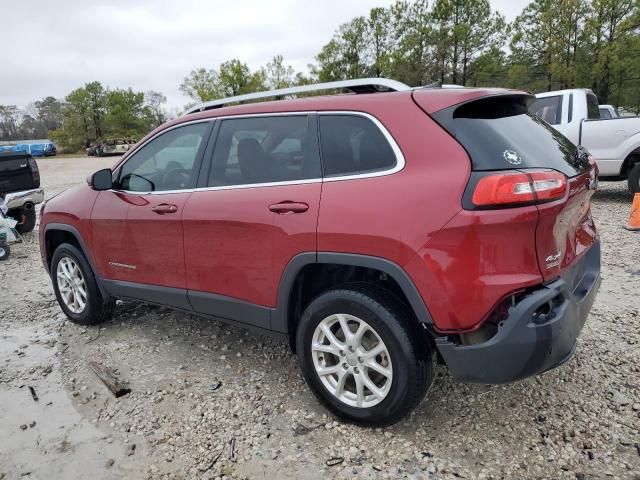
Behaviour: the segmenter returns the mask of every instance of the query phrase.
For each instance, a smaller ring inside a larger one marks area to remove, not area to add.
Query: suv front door
[[[195,311],[270,329],[270,311],[276,304],[277,288],[282,273],[288,262],[300,252],[316,252],[316,230],[321,188],[321,172],[317,142],[315,116],[294,113],[290,115],[262,116],[224,119],[220,122],[210,163],[204,165],[208,182],[191,196],[184,208],[185,254],[189,299]]]
[[[155,295],[174,295],[175,299],[166,301],[180,307],[187,307],[183,233],[181,218],[184,206],[195,187],[202,157],[211,129],[211,122],[198,122],[172,128],[158,135],[135,152],[115,172],[114,189],[101,192],[92,211],[92,241],[97,263],[106,280],[116,281],[111,284],[112,290],[123,296],[131,296],[152,301]],[[155,289],[151,286],[170,287],[182,291],[172,291]]]

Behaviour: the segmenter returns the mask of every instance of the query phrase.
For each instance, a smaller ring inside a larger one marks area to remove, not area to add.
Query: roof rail
[[[210,101],[197,105],[186,110],[184,114],[189,114],[222,107],[227,104],[241,102],[248,102],[260,99],[293,95],[302,93],[329,90],[337,90],[339,89],[348,90],[354,93],[372,93],[384,91],[401,91],[410,90],[410,87],[400,82],[391,79],[379,78],[365,78],[358,79],[321,83],[310,85],[304,85],[293,87],[252,93]]]

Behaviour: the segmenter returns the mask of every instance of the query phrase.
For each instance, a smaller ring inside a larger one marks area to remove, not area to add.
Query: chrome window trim
[[[240,118],[254,118],[278,116],[298,116],[316,114],[320,116],[333,115],[349,115],[365,117],[374,123],[384,136],[391,147],[396,159],[396,163],[391,169],[332,177],[324,177],[309,179],[247,184],[231,185],[151,192],[141,192],[112,189],[108,191],[140,195],[158,195],[207,191],[229,190],[281,186],[298,185],[363,179],[380,177],[394,174],[404,169],[406,163],[404,156],[398,144],[384,125],[375,117],[369,113],[352,110],[333,110],[331,111],[303,111],[281,112],[229,115],[196,120],[180,123],[159,132],[138,147],[114,170],[114,174],[140,149],[157,137],[171,130],[190,124]]]

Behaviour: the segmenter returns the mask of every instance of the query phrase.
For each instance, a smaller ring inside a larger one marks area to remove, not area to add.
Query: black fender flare
[[[394,262],[378,257],[358,254],[327,252],[305,252],[297,255],[290,260],[283,273],[278,287],[276,308],[272,311],[271,326],[272,330],[282,333],[288,333],[288,313],[290,296],[297,276],[304,267],[310,264],[333,264],[364,267],[374,269],[382,272],[393,278],[400,287],[408,300],[410,306],[417,319],[423,324],[432,325],[433,321],[428,309],[417,288],[405,270]]]
[[[88,249],[84,240],[78,229],[71,225],[59,223],[48,223],[45,227],[43,236],[44,244],[42,247],[43,253],[43,262],[45,262],[45,268],[51,277],[51,266],[48,259],[53,256],[53,252],[48,252],[47,249],[46,236],[49,231],[63,231],[71,234],[76,240],[81,251],[87,260],[91,268],[99,289],[104,298],[109,298],[110,297],[109,293],[105,290],[102,280],[98,274],[89,248]]]

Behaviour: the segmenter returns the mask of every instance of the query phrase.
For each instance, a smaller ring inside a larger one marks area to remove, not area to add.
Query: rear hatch
[[[40,179],[38,167],[34,159],[28,154],[24,152],[2,152],[0,155],[0,196],[4,197],[8,193],[30,190],[40,187]]]
[[[432,117],[452,135],[468,151],[472,164],[472,172],[463,200],[463,208],[470,210],[491,210],[535,205],[539,213],[535,233],[535,245],[541,274],[545,281],[558,277],[596,242],[596,231],[590,209],[590,200],[597,184],[597,166],[586,150],[580,147],[576,148],[569,140],[527,109],[535,97],[525,94],[507,92],[464,102],[432,113]]]

